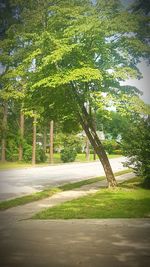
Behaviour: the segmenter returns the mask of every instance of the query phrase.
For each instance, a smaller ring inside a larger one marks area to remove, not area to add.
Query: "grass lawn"
[[[19,162],[6,162],[4,163],[0,162],[0,170],[11,169],[17,168],[21,168],[32,167],[32,164],[31,163]],[[76,158],[75,162],[87,162],[85,154],[78,154]],[[60,158],[60,154],[58,153],[54,153],[54,164],[58,164],[62,163],[61,159]],[[43,163],[39,163],[34,166],[40,167],[45,166],[46,166],[50,165],[47,159],[47,162]],[[108,155],[108,158],[116,158],[121,157],[121,155]],[[90,161],[94,161],[93,158],[93,154],[90,154]],[[98,160],[98,157],[97,158]]]
[[[65,203],[55,207],[43,210],[43,211],[38,213],[33,216],[34,219],[90,219],[113,218],[146,218],[150,217],[150,193],[148,189],[143,189],[141,186],[141,178],[135,178],[125,182],[121,184],[118,188],[114,189],[100,189],[97,193],[93,194],[74,200]]]
[[[42,191],[28,195],[27,195],[13,199],[8,200],[0,202],[0,210],[4,210],[21,205],[22,205],[42,199],[49,197],[59,192],[63,191],[72,190],[76,188],[80,188],[82,186],[94,183],[105,179],[105,176],[100,176],[102,177],[98,177],[85,180],[77,182],[72,183],[68,183],[58,187],[52,188],[48,188]],[[115,173],[115,176],[117,176],[121,175],[125,173],[131,172],[131,169],[127,169],[127,170],[120,171]]]
[[[74,161],[79,162],[87,162],[85,154],[77,154],[76,160]],[[121,155],[117,155],[111,154],[113,155],[108,155],[109,160],[110,159],[113,158],[117,158],[123,156]],[[93,154],[90,154],[90,161],[94,161],[93,156]],[[96,160],[98,160],[98,158],[96,155]]]

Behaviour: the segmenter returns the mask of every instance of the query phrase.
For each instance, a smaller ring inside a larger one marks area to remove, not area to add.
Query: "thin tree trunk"
[[[6,161],[6,135],[7,123],[8,109],[8,105],[6,101],[4,103],[3,110],[3,114],[2,129],[2,148],[1,157],[1,161],[4,162]]]
[[[43,149],[46,154],[46,150],[47,138],[47,129],[45,125],[43,133]]]
[[[87,136],[86,137],[86,160],[89,161],[90,159],[90,153],[89,144],[89,140]]]
[[[36,116],[34,116],[33,123],[33,137],[32,152],[32,165],[35,165],[36,161]]]
[[[90,147],[89,149],[90,143],[87,135],[86,138],[86,160],[89,161],[90,157]],[[90,105],[89,107],[89,102],[87,102],[86,105],[86,110],[88,114],[91,110]]]
[[[94,162],[96,159],[96,153],[94,149],[93,158]]]
[[[94,116],[93,121],[95,132],[97,130],[96,127],[97,129],[96,124],[96,112],[94,110]],[[96,153],[94,149],[93,155],[93,159],[96,160]]]
[[[21,110],[20,115],[20,137],[21,141],[20,139],[19,150],[19,161],[22,161],[23,157],[23,143],[22,143],[24,136],[24,114]]]
[[[53,161],[53,130],[54,126],[53,119],[50,123],[50,162],[52,165]]]

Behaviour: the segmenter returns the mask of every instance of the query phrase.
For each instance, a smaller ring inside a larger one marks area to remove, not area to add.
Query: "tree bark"
[[[106,153],[100,140],[97,134],[92,122],[91,117],[87,112],[85,107],[83,105],[82,107],[82,113],[80,113],[79,118],[80,118],[80,122],[82,126],[94,149],[98,157],[101,162],[105,172],[108,184],[108,187],[115,187],[117,184],[116,180],[113,173],[111,166]]]
[[[94,149],[93,158],[94,162],[96,159],[96,153]]]
[[[96,131],[96,111],[94,111],[94,114],[93,123],[95,131]],[[94,150],[93,155],[93,159],[96,160],[96,153],[94,149],[92,150]]]
[[[87,136],[86,137],[86,160],[89,161],[90,159],[90,153],[89,144],[89,140]]]
[[[43,149],[46,154],[46,150],[47,138],[47,129],[45,125],[43,133]]]
[[[7,125],[8,109],[8,105],[6,101],[4,101],[3,110],[3,114],[2,129],[2,144],[1,142],[2,146],[1,159],[2,162],[4,162],[6,161],[6,133]]]
[[[54,126],[53,119],[50,123],[50,162],[52,165],[53,161],[53,130]]]
[[[33,137],[32,152],[32,165],[35,165],[36,161],[36,116],[34,116],[33,123]]]
[[[21,160],[22,162],[23,156],[23,145],[22,141],[23,143],[24,133],[24,115],[22,111],[20,113],[20,137],[21,141],[20,139],[19,150],[19,158],[18,156],[20,162]]]
[[[79,117],[80,123],[88,138],[101,163],[105,172],[106,177],[108,185],[108,187],[113,187],[117,186],[117,183],[115,178],[109,161],[107,155],[99,138],[96,132],[92,118],[92,115],[88,113],[84,105],[84,96],[82,99],[82,95],[80,96],[81,93],[80,92],[79,88],[77,89],[75,85],[72,83],[71,82],[72,89],[71,91],[72,99],[74,103],[77,108],[75,111]]]

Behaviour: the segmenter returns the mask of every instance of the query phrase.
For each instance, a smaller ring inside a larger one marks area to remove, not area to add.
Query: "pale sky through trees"
[[[130,79],[125,82],[122,83],[125,84],[131,85],[136,87],[143,92],[143,95],[141,97],[144,101],[146,103],[150,104],[150,65],[146,65],[148,64],[144,61],[142,61],[142,62],[138,64],[138,66],[142,74],[143,78],[139,80],[137,79]]]
[[[142,74],[143,78],[139,80],[137,79],[129,79],[128,81],[124,82],[124,84],[128,84],[136,87],[143,92],[143,95],[141,97],[144,101],[146,103],[150,104],[150,64],[148,64],[143,60],[138,66]],[[123,0],[124,5],[126,6],[130,5],[136,1],[134,0]]]

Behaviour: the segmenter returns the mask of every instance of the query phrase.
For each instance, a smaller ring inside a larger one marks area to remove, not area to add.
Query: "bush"
[[[77,155],[77,154],[76,150],[72,147],[65,147],[61,152],[61,159],[64,163],[67,162],[71,162],[75,161],[75,159]]]
[[[114,152],[118,151],[117,152],[119,151],[119,154],[121,154],[120,151],[121,153],[120,148],[120,144],[115,141],[117,140],[107,140],[103,141],[103,144],[104,148],[108,154],[117,154]]]
[[[47,158],[45,153],[43,149],[39,146],[37,144],[36,149],[36,163],[38,163],[45,162]],[[30,162],[32,159],[32,146],[28,144],[25,144],[24,147],[23,160],[26,162]]]
[[[30,162],[32,159],[32,146],[28,144],[24,144],[23,151],[23,161],[28,162]]]
[[[146,119],[141,117],[137,125],[137,123],[133,123],[130,125],[130,129],[124,134],[122,147],[123,149],[124,155],[128,157],[128,161],[125,166],[132,167],[136,174],[144,178],[145,180],[145,185],[150,188],[150,141],[149,143],[150,137],[150,119],[149,117]]]
[[[14,162],[12,161],[17,161],[18,159],[18,147],[15,141],[11,139],[10,139],[7,144],[6,153],[6,160],[10,161]]]
[[[36,152],[36,162],[38,163],[42,162],[46,162],[47,158],[47,157],[42,147],[38,146],[37,145]]]
[[[67,134],[59,133],[55,135],[54,146],[54,151],[56,152],[60,152],[63,148],[67,146],[68,147],[73,147],[77,152],[78,153],[82,153],[82,149],[83,143],[84,142],[81,138],[74,134]]]
[[[116,149],[115,151],[114,149],[114,154],[118,155],[122,155],[122,153],[123,153],[121,149]]]

